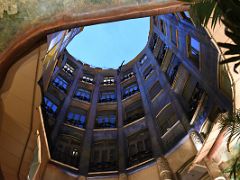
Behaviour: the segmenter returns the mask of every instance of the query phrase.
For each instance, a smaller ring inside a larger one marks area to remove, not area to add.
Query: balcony
[[[66,124],[80,128],[81,128],[85,129],[86,127],[86,122],[83,122],[79,120],[77,121],[73,119],[69,119],[65,121]]]
[[[144,113],[143,112],[141,113],[137,113],[131,116],[126,118],[124,121],[124,125],[130,124],[131,123],[143,117],[144,117]]]
[[[75,98],[82,101],[90,102],[90,98],[89,98],[85,96],[78,95],[74,95],[74,99]]]
[[[140,163],[152,158],[153,154],[152,156],[152,151],[148,150],[144,150],[144,151],[137,152],[136,154],[131,155],[128,159],[128,167],[134,166],[135,165],[140,164]]]
[[[58,151],[54,151],[53,154],[53,159],[65,164],[72,166],[76,168],[78,168],[79,165],[80,155],[79,153],[74,151],[70,154],[70,153]]]
[[[123,99],[127,99],[126,98],[131,96],[136,93],[139,92],[139,88],[137,87],[133,88],[135,89],[131,89],[131,91],[129,91],[123,94]]]
[[[98,121],[95,125],[95,128],[99,129],[102,128],[100,129],[105,128],[116,128],[116,123],[114,122],[106,122],[98,123]]]
[[[109,171],[113,171],[117,170],[117,162],[115,161],[112,162],[108,161],[105,161],[101,162],[91,162],[90,165],[90,171],[93,172]]]

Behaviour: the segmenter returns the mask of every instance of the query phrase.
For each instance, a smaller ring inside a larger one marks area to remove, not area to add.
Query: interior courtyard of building
[[[216,180],[239,179],[239,172],[233,174],[226,170],[231,166],[234,157],[238,155],[239,139],[229,140],[228,130],[222,127],[222,120],[230,116],[231,112],[237,112],[240,107],[239,76],[234,63],[220,64],[228,57],[223,53],[227,50],[219,46],[218,42],[232,42],[225,34],[225,26],[221,21],[217,22],[215,29],[211,28],[212,18],[206,26],[196,26],[189,4],[177,1],[98,1],[94,3],[66,1],[61,6],[51,7],[45,12],[47,7],[45,0],[37,4],[38,11],[32,7],[38,2],[19,1],[6,2],[0,17],[6,28],[2,32],[0,49],[0,179],[9,180],[21,179],[52,180],[161,180]],[[76,36],[84,32],[87,26],[149,16],[149,29],[147,41],[143,49],[132,59],[116,68],[97,67],[87,61],[76,58],[66,48]],[[17,16],[29,8],[27,15],[31,20],[25,17],[21,22]],[[37,16],[32,12],[44,12],[46,14]]]

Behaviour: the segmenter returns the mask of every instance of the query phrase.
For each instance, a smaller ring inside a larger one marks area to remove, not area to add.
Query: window
[[[199,67],[199,63],[200,51],[200,42],[196,39],[192,37],[188,36],[187,39],[188,43],[187,41],[188,47],[188,55],[189,57],[196,66]]]
[[[75,70],[74,67],[73,68],[70,64],[66,63],[63,68],[64,71],[71,76],[72,76]]]
[[[204,90],[200,87],[199,83],[197,83],[194,89],[191,97],[189,101],[189,108],[188,115],[190,120],[191,120],[196,110],[200,100],[204,92]]]
[[[91,92],[87,90],[83,89],[79,88],[81,89],[77,89],[77,91],[75,93],[74,97],[80,100],[81,100],[85,101],[90,102]]]
[[[86,74],[84,74],[81,80],[83,81],[81,82],[89,83],[90,84],[94,84],[93,78],[94,79],[92,75]]]
[[[68,124],[82,128],[85,128],[86,124],[86,114],[81,113],[83,114],[81,114],[72,112],[68,112],[66,122]]]
[[[152,157],[151,146],[149,143],[150,143],[149,136],[147,132],[143,132],[139,133],[139,132],[129,137],[128,138],[128,166],[132,166],[140,163],[147,160],[148,159]]]
[[[156,33],[153,33],[152,37],[149,44],[149,49],[150,47],[151,51],[153,51],[157,42],[157,40],[158,38]]]
[[[188,22],[192,23],[191,18],[191,17],[188,11],[183,11],[185,12],[181,12],[180,14],[182,18]]]
[[[125,79],[129,79],[135,75],[134,72],[130,72],[126,74],[125,74],[122,79],[122,81],[127,80]]]
[[[133,84],[127,87],[123,90],[123,99],[124,99],[134,94],[139,91],[138,85],[137,84]]]
[[[158,80],[151,88],[149,91],[149,93],[151,100],[154,99],[154,98],[160,91],[162,89],[160,84]]]
[[[147,60],[147,56],[145,54],[140,60],[139,62],[141,66],[142,65],[143,65],[146,60]]]
[[[116,144],[115,140],[100,140],[98,141],[93,143],[92,148],[90,164],[90,171],[94,172],[105,171],[112,171],[117,169],[117,165],[116,160],[117,162],[116,149]]]
[[[150,66],[152,65],[148,66],[145,70],[143,74],[144,75],[144,79],[148,79],[152,73],[153,71],[152,67]]]
[[[171,33],[171,40],[173,43],[173,44],[177,46],[178,44],[178,33],[177,29],[173,26],[170,27]]]
[[[167,131],[169,131],[172,126],[174,126],[174,125],[177,121],[176,115],[169,114],[169,116],[164,119],[160,118],[157,118],[157,124],[160,131],[162,137]]]
[[[114,77],[104,77],[102,84],[105,85],[112,85],[116,82],[115,81]]]
[[[57,76],[54,80],[53,82],[54,86],[55,86],[63,92],[66,93],[68,84],[61,76]]]
[[[165,36],[166,34],[166,24],[161,18],[160,20],[160,30]]]
[[[167,79],[168,79],[170,84],[171,86],[173,82],[177,73],[178,67],[179,69],[180,61],[176,56],[173,56],[170,63],[168,68],[166,72]]]
[[[55,104],[50,100],[46,97],[44,97],[44,106],[46,111],[50,114],[55,115],[57,110],[57,105]]]
[[[163,42],[161,49],[158,54],[157,57],[157,61],[159,65],[160,67],[165,57],[166,53],[168,49],[168,46],[164,43]]]
[[[66,134],[62,134],[57,140],[57,141],[55,144],[54,149],[52,153],[52,157],[56,160],[74,167],[78,168],[79,165],[81,144],[81,140],[74,137],[70,136]]]
[[[115,128],[116,126],[116,116],[111,114],[107,115],[101,115],[97,116],[96,120],[96,124],[95,127],[98,128]]]
[[[116,97],[115,92],[109,91],[111,92],[101,92],[99,102],[101,103],[108,102],[112,102],[116,101]]]

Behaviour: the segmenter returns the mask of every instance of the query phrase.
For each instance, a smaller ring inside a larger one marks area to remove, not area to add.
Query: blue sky
[[[124,59],[125,63],[131,60],[138,55],[145,46],[147,42],[149,32],[150,24],[150,19],[148,16],[147,18],[143,18],[121,21],[112,23],[108,23],[90,26],[85,27],[83,31],[79,34],[71,41],[67,47],[68,52],[77,59],[81,60],[81,61],[96,67],[109,68],[118,68]]]

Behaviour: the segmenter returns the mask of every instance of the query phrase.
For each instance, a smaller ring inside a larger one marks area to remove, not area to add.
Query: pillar
[[[98,74],[95,79],[95,87],[93,91],[92,100],[90,110],[88,114],[88,119],[83,141],[82,146],[83,147],[82,150],[81,157],[79,165],[80,174],[85,175],[85,176],[88,174],[90,158],[91,157],[91,153],[92,137],[93,137],[95,120],[97,107],[98,97],[101,79],[100,74]]]
[[[118,154],[119,160],[118,158],[119,172],[121,173],[125,172],[126,166],[126,157],[127,147],[126,140],[124,136],[123,127],[123,108],[122,104],[121,87],[121,81],[120,76],[118,76],[116,77],[117,89],[117,102],[118,118],[117,122],[118,130]]]
[[[72,98],[81,75],[82,75],[82,67],[78,66],[78,70],[77,68],[76,71],[74,79],[72,83],[68,89],[68,93],[67,91],[66,96],[57,116],[55,125],[51,133],[51,141],[54,142],[55,142],[56,138],[60,128],[63,123],[65,119],[66,114],[69,106],[72,100]]]
[[[160,180],[171,180],[175,179],[172,177],[174,177],[172,172],[167,161],[164,157],[159,157],[161,158],[158,158],[156,162],[157,162],[157,165],[159,173]]]

